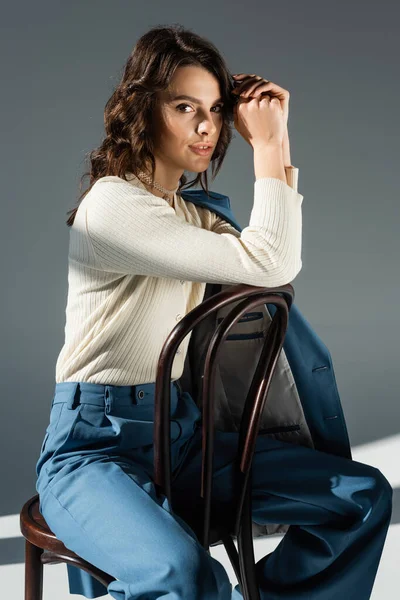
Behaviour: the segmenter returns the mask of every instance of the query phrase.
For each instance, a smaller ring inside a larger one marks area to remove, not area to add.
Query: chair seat
[[[20,517],[20,524],[21,532],[26,539],[30,542],[41,548],[52,551],[59,551],[66,554],[75,555],[70,551],[64,545],[55,535],[50,529],[39,509],[39,495],[37,494],[29,499],[24,505]]]
[[[37,494],[25,503],[20,514],[20,526],[21,532],[27,541],[43,551],[40,556],[40,562],[43,564],[69,563],[82,569],[89,573],[104,585],[107,586],[110,582],[115,580],[115,578],[94,566],[66,547],[49,528],[44,518],[39,509],[39,495]]]

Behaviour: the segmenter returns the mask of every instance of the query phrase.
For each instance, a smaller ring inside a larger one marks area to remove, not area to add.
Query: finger
[[[253,77],[247,79],[242,82],[233,90],[232,89],[232,93],[239,94],[243,95],[242,94],[252,87],[260,82],[260,78],[256,75],[257,79]]]
[[[287,97],[287,93],[284,89],[270,81],[264,80],[264,83],[262,91],[267,91],[271,93],[271,95],[276,97],[280,100],[282,101],[286,99]]]
[[[262,94],[266,94],[272,98],[276,99],[280,102],[282,111],[286,119],[288,118],[289,106],[289,95],[287,91],[281,88],[272,82],[266,82],[266,79],[260,82],[249,87],[249,89],[240,96],[247,99],[249,96],[258,97]]]
[[[270,91],[272,95],[278,97],[282,101],[288,98],[288,91],[271,81],[265,79],[261,79],[263,80],[254,83],[253,86],[258,88],[258,85],[261,83],[263,86],[262,91]],[[252,91],[250,88],[249,92],[252,93]],[[262,90],[258,89],[258,93]],[[246,91],[247,93],[247,88]]]
[[[283,103],[288,100],[288,94],[287,90],[268,80],[258,77],[256,81],[252,80],[247,80],[241,84],[236,89],[232,90],[233,93],[242,95],[245,97],[255,94],[259,94],[265,91],[271,92],[271,96],[276,96]]]
[[[249,77],[253,77],[257,76],[254,74],[248,75],[250,74],[241,73],[239,74],[237,74],[233,75],[233,78],[239,80],[243,80],[241,79]]]
[[[233,75],[234,81],[239,81],[243,82],[247,79],[249,79],[257,77],[262,80],[269,83],[277,93],[285,93],[286,91],[285,89],[269,80],[260,77],[255,74],[251,74],[251,75],[243,73],[238,73],[240,74]]]
[[[233,77],[233,81],[234,85],[239,86],[255,79],[255,78],[259,79],[259,76],[255,75],[243,74],[239,76],[234,78]]]
[[[243,90],[243,96],[247,97],[251,95],[255,95],[255,96],[259,95],[262,91],[267,91],[267,87],[266,82],[265,80],[262,80],[255,83],[249,84],[249,85],[244,92]]]

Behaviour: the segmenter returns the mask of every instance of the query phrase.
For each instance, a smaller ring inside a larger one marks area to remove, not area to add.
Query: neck
[[[166,190],[168,190],[169,194],[172,196],[179,186],[180,179],[183,173],[182,169],[173,168],[171,165],[166,165],[157,160],[156,161],[154,175],[154,180],[162,187]],[[148,165],[142,170],[151,178],[150,171],[150,166]],[[155,192],[159,190],[153,188]]]
[[[172,201],[177,190],[177,189],[173,190],[169,190],[161,186],[155,179],[153,184],[151,180],[151,177],[144,172],[140,171],[139,170],[138,177],[143,184],[146,188],[150,192],[169,201]]]

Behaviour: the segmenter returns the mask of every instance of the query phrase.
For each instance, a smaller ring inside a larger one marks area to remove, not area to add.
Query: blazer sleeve
[[[243,283],[267,287],[284,285],[292,281],[301,269],[302,195],[286,183],[277,178],[259,178],[254,181],[254,198],[249,225],[243,229],[239,236],[231,232],[219,233],[201,228],[182,219],[167,201],[116,176],[111,180],[96,182],[85,198],[86,216],[86,231],[103,270],[119,273],[181,279],[198,282],[229,284]]]

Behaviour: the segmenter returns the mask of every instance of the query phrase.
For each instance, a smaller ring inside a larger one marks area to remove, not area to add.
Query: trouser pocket
[[[36,475],[39,476],[41,470],[43,465],[48,459],[51,454],[49,447],[50,443],[53,439],[57,431],[60,419],[64,405],[64,403],[60,403],[56,404],[52,404],[50,412],[49,424],[48,425],[41,446],[38,459],[35,467],[36,471]]]

